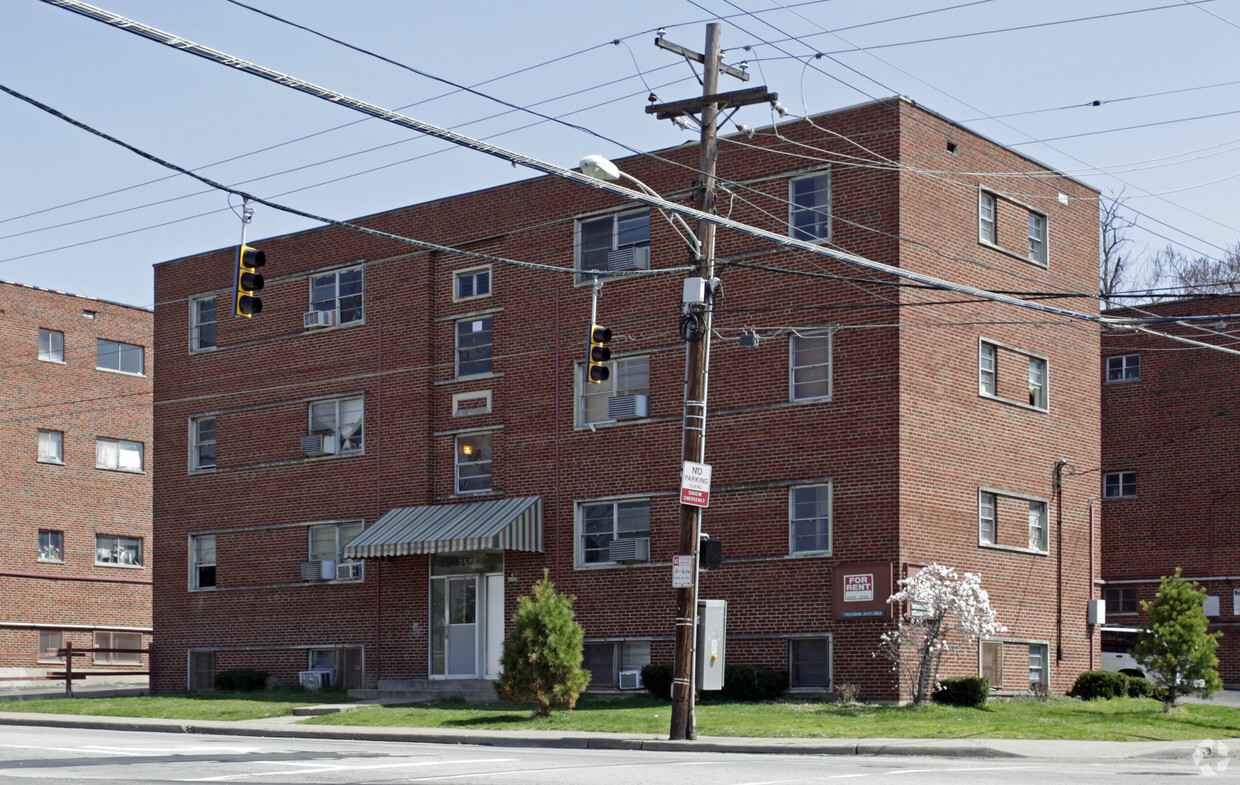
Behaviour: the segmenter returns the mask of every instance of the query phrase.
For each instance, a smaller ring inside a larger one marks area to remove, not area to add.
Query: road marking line
[[[240,780],[254,777],[275,776],[284,776],[330,772],[338,772],[342,766],[319,766],[290,771],[279,771],[230,775],[177,780],[183,782],[204,782]],[[501,762],[513,762],[518,759],[499,759],[474,759],[423,761],[410,761],[362,766],[355,765],[347,767],[352,770],[364,770],[442,765],[450,765]],[[246,761],[247,765],[254,765],[267,762],[259,760],[257,761]]]

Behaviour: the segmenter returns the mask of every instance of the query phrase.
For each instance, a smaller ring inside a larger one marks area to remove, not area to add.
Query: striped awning
[[[541,497],[520,497],[487,501],[400,508],[392,509],[342,548],[342,559],[372,558],[407,555],[494,549],[542,552],[542,510]]]

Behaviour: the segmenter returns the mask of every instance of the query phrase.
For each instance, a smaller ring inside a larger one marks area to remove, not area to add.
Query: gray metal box
[[[727,604],[725,600],[698,600],[698,619],[695,651],[697,655],[696,669],[696,686],[698,690],[719,690],[723,688],[725,663],[726,612]]]

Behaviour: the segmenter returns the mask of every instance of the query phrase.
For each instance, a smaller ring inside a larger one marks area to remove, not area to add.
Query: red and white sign
[[[685,461],[682,467],[681,504],[708,508],[712,470],[712,467],[708,464]]]
[[[843,602],[871,602],[874,598],[874,574],[854,574],[844,576],[843,597]]]
[[[693,570],[694,560],[692,556],[688,555],[673,555],[673,588],[691,588],[693,585]]]

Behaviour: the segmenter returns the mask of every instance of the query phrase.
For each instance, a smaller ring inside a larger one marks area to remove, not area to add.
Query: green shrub
[[[662,700],[670,700],[673,680],[673,666],[669,664],[648,664],[641,669],[642,679],[646,690],[653,696]]]
[[[240,668],[221,671],[214,675],[214,686],[217,691],[236,692],[256,692],[264,690],[269,673],[253,669]]]
[[[986,705],[990,691],[990,686],[988,678],[983,676],[959,676],[941,679],[932,695],[932,701],[945,705],[963,707],[982,707]]]
[[[1156,691],[1153,684],[1143,677],[1138,677],[1126,676],[1127,681],[1126,690],[1128,697],[1139,698],[1152,698],[1156,697]]]
[[[788,671],[770,669],[763,666],[743,664],[726,665],[722,694],[726,700],[744,702],[753,702],[774,700],[788,689]]]
[[[1127,696],[1128,692],[1128,680],[1132,678],[1118,672],[1094,670],[1080,674],[1068,694],[1083,700],[1108,699]]]

